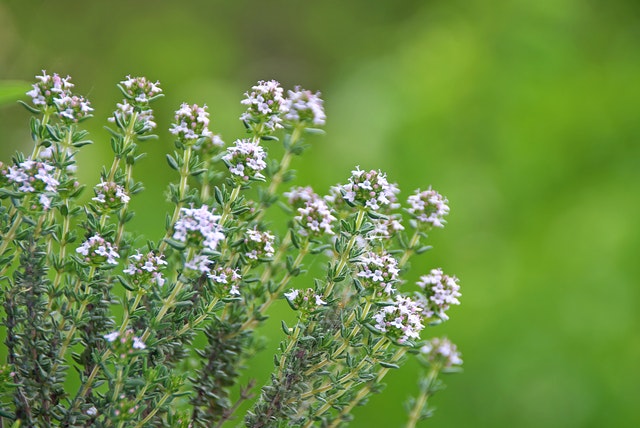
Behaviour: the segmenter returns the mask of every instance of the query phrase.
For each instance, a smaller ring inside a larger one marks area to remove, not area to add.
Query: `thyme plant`
[[[443,227],[449,210],[447,199],[432,189],[416,191],[400,204],[399,190],[382,171],[354,169],[343,184],[335,185],[323,197],[310,187],[286,185],[295,177],[289,163],[307,149],[306,135],[321,132],[326,119],[320,94],[298,88],[285,92],[276,81],[261,81],[244,95],[244,137],[227,146],[211,129],[207,107],[183,103],[163,140],[173,137],[174,149],[166,158],[176,180],[166,192],[174,210],[166,215],[166,228],[146,240],[128,226],[133,215],[129,201],[144,189],[134,174],[147,140],[157,138],[153,106],[163,94],[159,83],[129,75],[117,85],[124,97],[108,120],[113,160],[100,171],[90,189],[77,181],[76,153],[91,140],[81,124],[93,115],[90,101],[73,93],[72,79],[43,71],[23,104],[32,115],[29,125],[34,144],[31,154],[16,153],[10,161],[0,162],[0,277],[6,363],[0,369],[0,426],[61,427],[207,427],[241,423],[249,427],[312,426],[336,427],[350,422],[352,409],[383,389],[385,376],[415,354],[428,370],[408,406],[407,427],[428,416],[427,400],[441,385],[438,375],[462,364],[455,346],[445,339],[427,338],[423,330],[447,319],[449,306],[459,304],[459,280],[438,269],[423,270],[423,261],[414,264],[424,273],[414,288],[404,286],[402,278],[413,259],[431,248],[425,242],[431,229]],[[267,384],[258,389],[253,381],[241,385],[241,371],[258,349],[258,328],[267,317],[272,303],[283,298],[298,316],[292,326],[282,321],[282,340],[274,358],[274,369]],[[287,213],[286,228],[274,224],[264,214],[273,209]],[[304,266],[313,263],[327,265],[321,278],[308,278]],[[284,154],[281,160],[269,159],[269,148],[281,143]],[[250,410],[238,415],[241,404]]]

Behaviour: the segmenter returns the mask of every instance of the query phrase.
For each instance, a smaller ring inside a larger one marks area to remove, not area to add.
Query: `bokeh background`
[[[640,276],[640,3],[636,1],[554,0],[524,1],[439,0],[205,1],[114,0],[101,2],[7,0],[0,2],[0,80],[30,81],[42,69],[72,76],[78,92],[87,96],[97,111],[87,125],[96,144],[80,153],[82,181],[96,183],[98,168],[109,159],[108,135],[102,127],[121,96],[114,85],[128,73],[160,80],[167,96],[156,104],[160,139],[147,144],[149,154],[136,173],[148,189],[134,201],[136,230],[157,240],[167,208],[163,194],[172,175],[163,158],[173,142],[167,130],[173,113],[182,101],[208,104],[214,128],[228,143],[242,135],[239,99],[259,79],[278,79],[286,88],[297,84],[323,92],[328,116],[327,136],[314,139],[310,153],[295,162],[299,184],[311,184],[322,193],[332,184],[345,181],[354,165],[382,169],[408,193],[432,185],[449,198],[452,211],[446,229],[432,233],[433,250],[414,262],[411,280],[437,265],[460,277],[463,288],[462,306],[451,311],[451,320],[428,333],[449,336],[463,352],[465,373],[445,378],[448,388],[431,400],[438,410],[425,427],[640,427],[640,324],[638,280]],[[410,363],[400,371],[389,374],[387,391],[357,411],[353,427],[400,427],[405,420],[402,403],[416,388],[417,365]],[[0,106],[0,155],[6,161],[15,150],[31,150],[27,111],[15,104]],[[281,332],[270,324],[263,331],[270,337],[267,348],[249,369],[249,375],[265,378]]]

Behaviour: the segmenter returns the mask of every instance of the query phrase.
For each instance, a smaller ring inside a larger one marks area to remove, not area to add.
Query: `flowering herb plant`
[[[91,141],[81,125],[93,112],[90,102],[74,93],[70,78],[43,72],[29,93],[30,128],[35,144],[30,156],[19,153],[0,167],[0,278],[6,364],[0,368],[0,426],[207,427],[240,422],[250,427],[305,426],[338,426],[350,422],[352,409],[383,389],[383,378],[413,355],[426,367],[415,398],[408,401],[407,427],[430,415],[426,400],[441,386],[438,374],[458,368],[462,362],[455,346],[445,338],[424,338],[426,328],[447,320],[449,307],[459,304],[459,280],[437,268],[424,273],[412,291],[402,280],[411,260],[430,249],[424,242],[432,229],[444,227],[449,201],[431,188],[410,194],[404,207],[398,198],[399,190],[382,171],[355,168],[344,184],[333,186],[324,197],[310,187],[280,188],[294,178],[288,164],[307,149],[305,135],[319,132],[326,120],[321,95],[296,87],[286,93],[276,81],[261,81],[245,94],[241,119],[247,135],[227,146],[211,129],[207,107],[183,103],[169,129],[176,147],[166,158],[177,179],[167,192],[174,211],[166,216],[166,228],[147,242],[127,226],[132,217],[129,203],[142,189],[133,172],[142,157],[141,146],[157,128],[151,106],[163,93],[159,83],[129,75],[118,86],[124,97],[108,120],[113,161],[97,175],[91,191],[76,179],[76,152]],[[241,369],[259,348],[258,331],[274,301],[283,298],[298,316],[291,327],[282,320],[282,338],[269,382],[258,390],[253,381],[241,385]],[[290,218],[280,235],[264,213],[281,207]],[[304,266],[318,260],[327,266],[321,278],[307,278]],[[272,144],[282,144],[285,156],[279,161],[267,157]]]

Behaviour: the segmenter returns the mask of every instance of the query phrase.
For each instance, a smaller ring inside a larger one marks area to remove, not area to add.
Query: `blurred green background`
[[[277,79],[287,88],[296,84],[323,91],[328,118],[327,136],[313,139],[313,149],[294,164],[301,184],[311,184],[320,192],[347,178],[352,167],[379,168],[402,187],[404,198],[415,188],[431,185],[449,198],[452,211],[446,229],[432,233],[433,251],[415,261],[410,280],[438,265],[460,277],[463,288],[462,306],[451,311],[451,320],[428,333],[448,335],[463,351],[465,373],[446,378],[448,388],[431,400],[438,410],[425,427],[640,427],[640,321],[638,279],[640,275],[640,143],[640,2],[579,0],[497,1],[360,0],[342,1],[103,1],[0,1],[0,79],[31,81],[42,70],[72,75],[77,91],[92,100],[96,117],[87,123],[96,144],[80,153],[82,181],[95,184],[99,167],[109,159],[108,135],[102,127],[121,96],[114,85],[128,73],[160,80],[167,96],[156,104],[160,140],[147,144],[149,155],[136,172],[148,190],[134,201],[136,230],[155,239],[163,226],[164,190],[173,176],[163,160],[173,141],[166,129],[180,102],[208,103],[214,129],[229,143],[242,134],[239,99],[259,79]],[[356,412],[354,427],[399,427],[405,420],[401,403],[415,390],[417,366],[409,363],[403,370],[389,374],[387,391]],[[16,104],[0,107],[0,155],[4,161],[16,150],[31,150],[27,111]],[[265,377],[281,332],[268,326],[269,347],[250,369],[250,374]]]

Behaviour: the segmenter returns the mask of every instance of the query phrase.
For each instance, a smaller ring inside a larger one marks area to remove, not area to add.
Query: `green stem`
[[[190,174],[190,170],[189,168],[192,152],[191,146],[186,146],[183,155],[182,164],[179,172],[180,174],[180,179],[178,193],[178,199],[172,215],[171,222],[159,247],[159,252],[162,253],[166,250],[167,244],[166,240],[171,237],[173,227],[180,215],[181,210],[184,205],[184,201],[188,187],[188,178]]]
[[[414,428],[419,420],[423,410],[427,404],[428,398],[433,395],[433,387],[437,379],[440,369],[439,365],[433,365],[430,370],[424,383],[421,384],[420,389],[420,393],[416,400],[411,411],[405,428]]]

